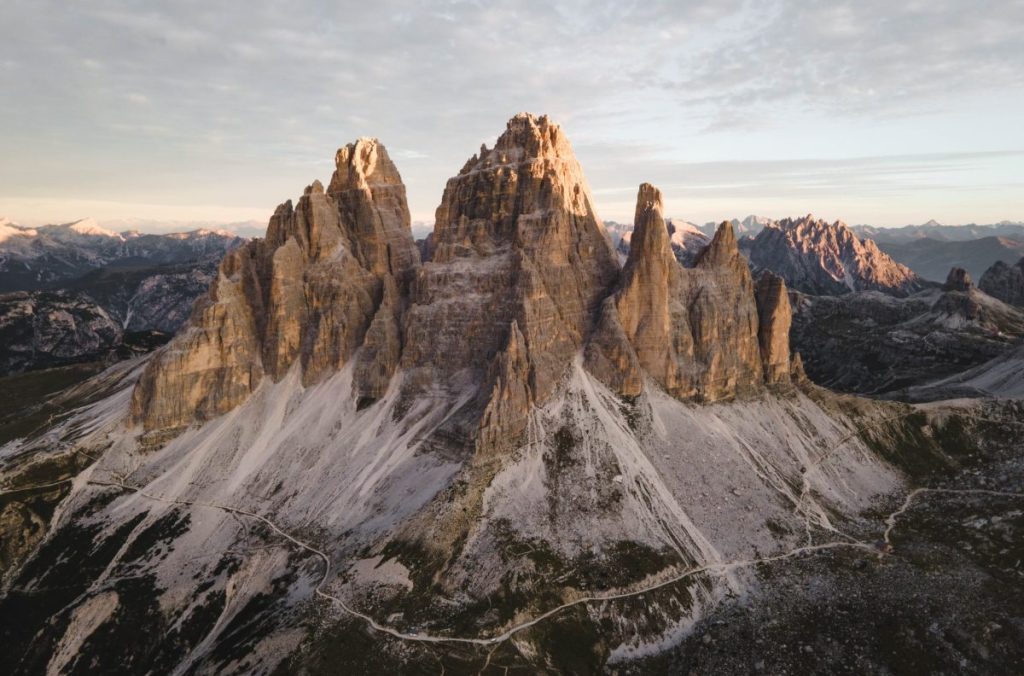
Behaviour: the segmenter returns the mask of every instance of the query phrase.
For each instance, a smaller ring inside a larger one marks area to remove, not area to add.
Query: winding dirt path
[[[909,509],[918,496],[931,493],[946,494],[979,495],[984,495],[996,497],[1024,498],[1024,493],[1000,491],[985,489],[959,489],[937,488],[922,488],[913,489],[907,496],[902,505],[885,519],[886,528],[883,535],[883,540],[887,546],[891,546],[891,533],[895,529],[897,519]]]

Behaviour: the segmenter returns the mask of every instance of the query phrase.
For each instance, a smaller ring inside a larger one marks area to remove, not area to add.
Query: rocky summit
[[[770,656],[772,672],[828,672],[848,663],[879,673],[898,670],[890,643],[846,629],[824,638],[837,607],[862,630],[950,588],[958,603],[914,617],[907,640],[946,666],[968,660],[980,670],[1023,656],[1024,635],[1005,609],[1018,607],[1022,589],[1001,553],[961,563],[957,553],[915,554],[944,537],[927,518],[955,511],[957,524],[997,514],[1016,495],[1012,471],[985,475],[987,493],[969,493],[977,478],[956,473],[981,452],[1014,468],[1004,429],[1020,412],[1008,403],[911,405],[836,394],[810,383],[788,340],[807,303],[788,283],[874,284],[904,294],[917,282],[842,228],[815,221],[767,223],[757,239],[795,238],[809,245],[774,273],[750,270],[728,221],[681,266],[658,188],[640,184],[628,257],[620,263],[565,132],[547,117],[518,114],[446,183],[430,239],[420,248],[413,240],[402,178],[381,142],[364,138],[337,151],[334,176],[277,208],[263,237],[229,252],[181,332],[155,354],[126,360],[31,410],[19,426],[0,429],[0,668],[3,673],[601,673],[743,672]],[[1010,316],[956,273],[932,304],[936,322],[984,325]],[[812,650],[763,647],[794,644],[790,630],[823,637]],[[780,614],[769,621],[756,613],[767,603]],[[1008,641],[992,639],[995,616]]]
[[[634,233],[618,290],[604,301],[597,331],[587,351],[587,366],[614,390],[625,396],[637,396],[647,375],[676,398],[713,401],[752,393],[763,385],[764,363],[777,361],[776,345],[766,344],[763,353],[759,346],[760,319],[751,275],[738,250],[732,224],[722,223],[709,245],[697,256],[694,268],[684,268],[675,261],[662,211],[662,195],[655,187],[643,183],[638,194]],[[790,312],[783,284],[781,298],[771,307],[763,307],[766,327]],[[773,362],[773,381],[785,380],[789,374],[779,375]],[[783,347],[788,365],[788,336]]]
[[[847,225],[839,221],[830,224],[809,214],[805,217],[768,223],[757,236],[745,243],[745,249],[754,270],[770,270],[781,276],[791,288],[805,293],[831,295],[867,290],[874,290],[898,296],[904,296],[924,288],[924,282],[908,268],[896,262],[881,250],[871,239],[858,237]]]
[[[985,271],[979,280],[978,287],[989,295],[1002,301],[1020,307],[1024,307],[1024,257],[1013,265],[1009,265],[999,260]]]
[[[188,327],[147,367],[133,396],[132,413],[147,430],[174,429],[224,413],[246,400],[265,375],[277,381],[296,363],[305,383],[311,383],[349,363],[362,346],[356,389],[375,397],[386,385],[397,363],[399,346],[397,323],[403,309],[401,296],[419,262],[419,253],[412,239],[404,186],[384,147],[375,140],[362,139],[338,151],[336,169],[327,192],[318,180],[306,188],[295,207],[290,200],[277,208],[263,240],[255,240],[227,255],[208,294],[197,303]]]

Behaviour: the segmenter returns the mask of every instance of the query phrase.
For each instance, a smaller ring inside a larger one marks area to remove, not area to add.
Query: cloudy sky
[[[414,219],[431,221],[444,183],[483,142],[492,143],[510,116],[521,110],[549,114],[566,129],[588,177],[601,216],[622,221],[631,217],[637,183],[651,180],[664,190],[669,214],[699,222],[755,213],[777,217],[810,212],[825,218],[890,226],[935,219],[947,223],[1024,220],[1024,0],[778,0],[610,1],[551,0],[398,2],[390,0],[273,3],[201,1],[149,2],[2,0],[0,10],[0,213],[28,226],[92,216],[100,220],[263,221],[277,203],[296,196],[314,179],[328,180],[336,148],[360,136],[377,136],[387,145],[407,184]]]

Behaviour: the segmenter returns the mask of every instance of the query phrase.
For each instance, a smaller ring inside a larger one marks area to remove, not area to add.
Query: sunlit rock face
[[[908,268],[896,262],[878,248],[874,241],[868,238],[860,239],[844,222],[829,223],[812,215],[770,223],[752,240],[748,240],[745,246],[752,266],[758,271],[767,269],[781,276],[789,287],[806,293],[833,295],[865,290],[875,290],[898,296],[903,296],[923,289],[922,281]]]
[[[750,394],[762,385],[764,372],[759,341],[759,319],[751,274],[739,253],[731,224],[723,223],[708,246],[697,255],[694,268],[684,268],[677,263],[662,214],[662,193],[647,183],[640,186],[631,246],[618,291],[604,303],[597,331],[587,351],[587,367],[620,394],[635,396],[642,390],[644,373],[676,398],[712,401]],[[765,321],[784,323],[782,312],[771,308],[765,312]],[[785,370],[773,369],[773,380],[788,379],[788,340]],[[771,335],[779,342],[777,329]]]
[[[227,412],[249,397],[265,374],[278,381],[298,362],[305,383],[313,384],[351,361],[365,341],[370,344],[360,357],[357,389],[374,398],[385,390],[398,362],[398,323],[403,310],[400,297],[420,260],[412,237],[403,184],[383,145],[372,139],[362,139],[338,151],[336,171],[327,192],[318,181],[309,186],[294,207],[290,201],[278,207],[268,226],[266,239],[254,241],[225,258],[209,294],[198,302],[189,325],[149,365],[133,395],[132,414],[148,430],[180,427]]]
[[[715,401],[753,394],[764,384],[789,381],[788,302],[782,282],[769,282],[757,293],[730,224],[725,223],[685,269],[673,253],[672,231],[663,219],[661,192],[647,183],[640,187],[631,249],[624,271],[595,212],[583,173],[561,128],[545,117],[520,114],[511,119],[492,149],[482,147],[447,184],[438,209],[427,262],[420,264],[400,175],[379,141],[362,139],[337,151],[336,170],[326,190],[315,181],[295,204],[283,203],[271,218],[265,240],[256,240],[226,259],[208,296],[198,304],[189,327],[151,363],[134,394],[133,414],[148,430],[177,428],[227,412],[249,397],[265,376],[279,382],[292,367],[300,369],[304,385],[315,384],[354,361],[354,394],[365,404],[383,397],[400,371],[402,397],[408,404],[425,395],[469,402],[450,422],[447,434],[472,448],[515,444],[533,407],[546,403],[580,353],[589,369],[621,395],[637,396],[648,379],[679,400]]]
[[[410,388],[461,388],[484,380],[486,401],[496,396],[502,403],[489,404],[484,426],[497,426],[514,435],[524,427],[528,404],[545,401],[568,368],[590,329],[599,303],[617,277],[619,268],[611,243],[596,215],[585,179],[568,141],[560,127],[547,118],[521,114],[512,118],[492,149],[482,147],[448,183],[436,214],[431,260],[419,269],[413,287],[402,362]]]

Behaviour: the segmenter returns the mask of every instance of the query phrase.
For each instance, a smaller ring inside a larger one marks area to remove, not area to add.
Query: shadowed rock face
[[[969,292],[973,287],[973,282],[970,275],[963,268],[955,267],[950,270],[943,288],[944,291],[950,291]]]
[[[1012,266],[1001,261],[995,262],[981,277],[978,284],[980,289],[989,295],[1006,303],[1018,306],[1024,306],[1024,257]]]

